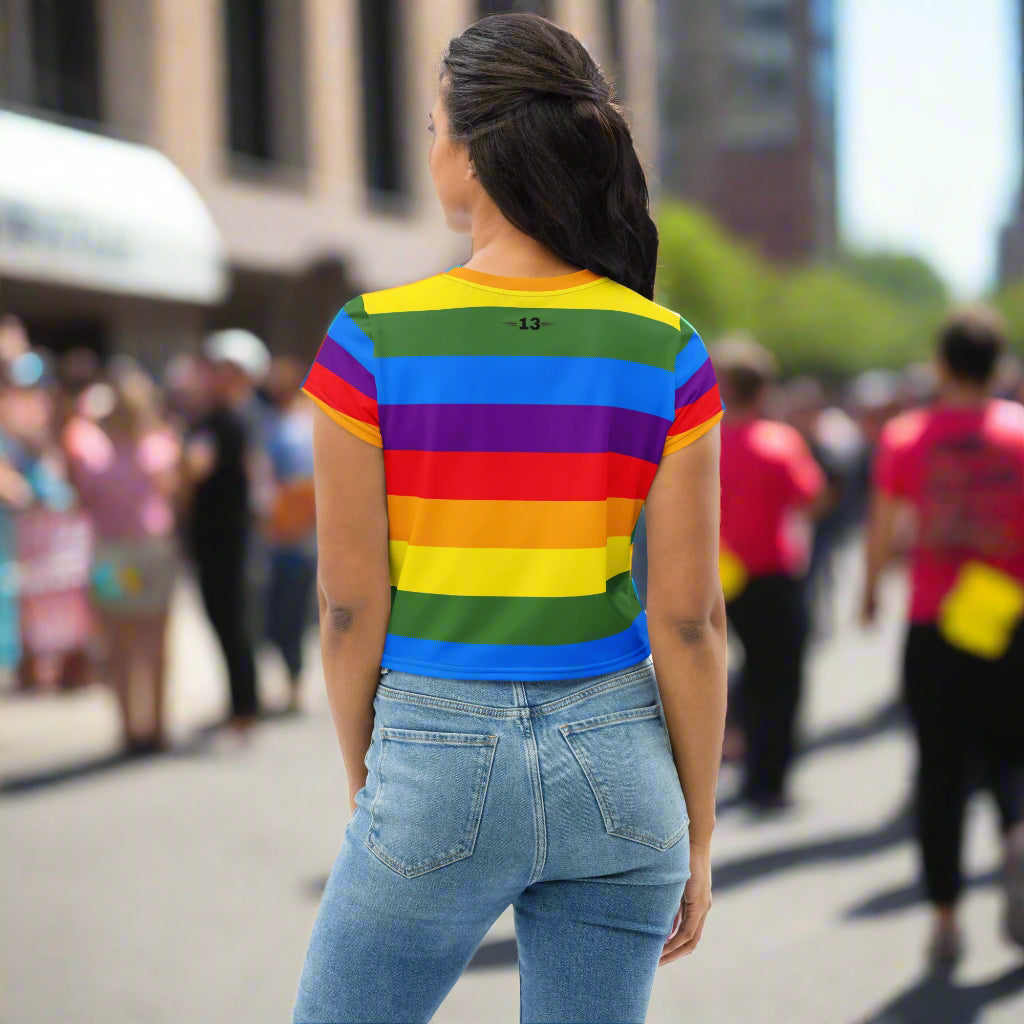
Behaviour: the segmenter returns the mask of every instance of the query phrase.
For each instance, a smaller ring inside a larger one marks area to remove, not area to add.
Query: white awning
[[[226,289],[224,246],[217,228],[199,193],[176,166],[157,150],[0,110],[0,274],[109,292],[208,304],[219,302]]]

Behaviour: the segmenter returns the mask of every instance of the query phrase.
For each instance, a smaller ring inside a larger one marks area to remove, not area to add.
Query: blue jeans
[[[384,670],[375,700],[375,725],[366,763],[369,774],[325,890],[306,958],[293,1019],[297,1022],[428,1022],[460,976],[491,926],[512,904],[519,952],[521,1022],[643,1022],[657,965],[689,874],[688,819],[650,660],[633,668],[586,680],[530,682],[453,681]]]

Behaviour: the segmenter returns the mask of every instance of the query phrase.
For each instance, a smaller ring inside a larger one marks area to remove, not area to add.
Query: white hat
[[[266,377],[270,367],[271,357],[266,345],[256,336],[247,330],[235,328],[214,332],[208,336],[203,346],[203,354],[212,362],[230,363],[243,371],[254,384],[260,384]]]

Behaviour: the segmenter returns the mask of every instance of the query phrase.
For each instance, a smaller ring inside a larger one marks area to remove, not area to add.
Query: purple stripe
[[[597,453],[610,452],[632,456],[658,464],[670,421],[652,414],[608,406],[444,404],[380,405],[380,423],[385,445],[390,450],[469,452]]]
[[[334,339],[327,337],[321,347],[316,360],[320,364],[369,398],[376,400],[377,395],[374,377],[360,364]]]
[[[675,390],[675,406],[677,410],[696,401],[715,385],[717,378],[710,359],[706,359],[690,378]]]

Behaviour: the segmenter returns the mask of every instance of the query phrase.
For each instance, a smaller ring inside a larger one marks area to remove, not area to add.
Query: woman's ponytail
[[[480,183],[510,223],[568,262],[618,282],[648,298],[653,298],[659,235],[650,213],[647,181],[622,110],[612,100],[610,87],[597,64],[574,36],[543,18],[527,14],[504,14],[481,19],[452,41],[443,58],[442,93],[453,139],[467,144]]]

